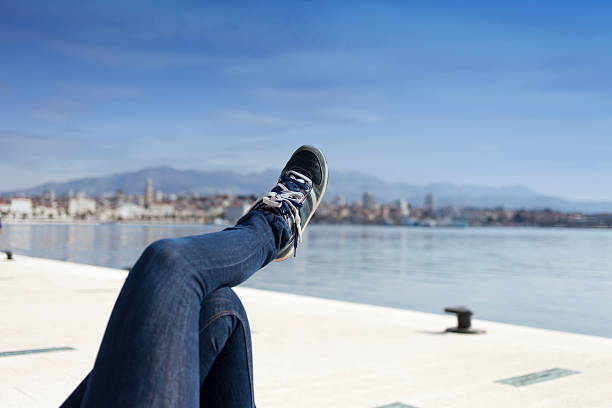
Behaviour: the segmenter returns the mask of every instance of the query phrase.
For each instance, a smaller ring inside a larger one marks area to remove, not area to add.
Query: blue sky
[[[290,2],[92,2],[0,1],[0,191],[49,181],[103,174],[165,164],[180,168],[233,169],[242,172],[281,167],[294,148],[307,142],[320,146],[326,153],[332,170],[359,170],[388,180],[422,184],[437,181],[493,186],[522,184],[540,192],[581,200],[612,200],[612,24],[612,6],[603,2],[458,2],[454,1]]]

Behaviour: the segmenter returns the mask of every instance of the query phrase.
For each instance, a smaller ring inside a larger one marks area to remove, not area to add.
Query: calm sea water
[[[269,264],[248,281],[245,286],[320,297],[439,313],[447,306],[461,304],[471,307],[477,318],[524,325],[612,337],[612,230],[494,228],[430,229],[394,227],[313,225],[308,228],[297,257],[286,262]],[[144,226],[140,225],[5,225],[0,240],[0,248],[10,248],[17,253],[104,266],[123,268],[133,264],[145,246],[156,239],[213,232],[221,227],[201,225]]]

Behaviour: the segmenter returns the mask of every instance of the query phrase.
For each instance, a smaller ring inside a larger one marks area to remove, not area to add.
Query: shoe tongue
[[[283,184],[291,191],[296,191],[296,192],[300,191],[300,188],[292,183],[285,181],[283,181]],[[272,191],[281,194],[279,193],[283,193],[283,190],[279,187],[277,186],[273,188]]]
[[[298,192],[302,190],[297,184],[291,183],[291,181],[283,180],[282,182],[289,190]],[[301,183],[304,183],[305,181],[295,175],[290,175],[286,173],[284,175],[290,179],[291,180],[300,180]],[[291,169],[297,171],[307,177],[309,177],[309,176],[308,172],[302,169]],[[278,193],[282,193],[282,189],[280,187],[276,186],[271,190]]]

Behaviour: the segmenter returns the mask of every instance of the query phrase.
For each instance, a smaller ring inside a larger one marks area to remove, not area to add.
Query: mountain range
[[[404,183],[387,183],[377,177],[356,172],[338,172],[331,172],[326,199],[330,200],[341,194],[348,202],[359,200],[364,191],[371,192],[379,202],[389,202],[399,199],[405,199],[413,205],[421,205],[426,194],[433,194],[437,206],[478,207],[485,208],[502,207],[511,209],[526,208],[524,209],[549,208],[562,211],[603,212],[612,212],[612,202],[598,202],[572,201],[557,197],[540,194],[520,185],[495,188],[471,185],[460,185],[449,183],[434,183],[419,185]],[[152,179],[154,187],[166,193],[180,194],[189,192],[201,195],[223,193],[246,194],[251,193],[260,194],[270,189],[278,176],[278,172],[274,170],[245,174],[228,171],[213,171],[183,170],[163,166],[97,177],[81,178],[63,182],[49,182],[25,189],[2,192],[0,196],[24,195],[28,196],[41,195],[52,189],[60,196],[73,192],[83,192],[89,196],[97,196],[122,190],[127,194],[143,194],[146,179]]]

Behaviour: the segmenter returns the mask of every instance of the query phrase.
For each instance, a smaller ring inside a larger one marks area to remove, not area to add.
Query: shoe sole
[[[308,146],[315,150],[312,152],[316,155],[320,162],[322,161],[322,167],[324,167],[324,182],[322,190],[319,199],[302,228],[302,230],[305,230],[311,219],[321,203],[324,196],[326,192],[328,181],[328,169],[327,162],[322,152],[318,149],[312,146]],[[293,255],[295,249],[292,245],[288,253],[282,257],[274,259],[275,262],[280,262],[285,260],[289,258]]]

